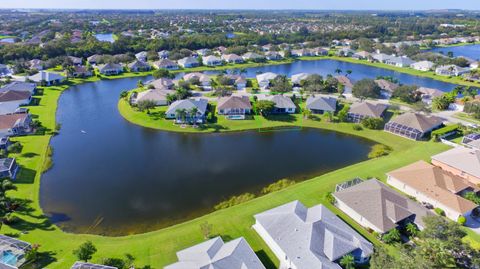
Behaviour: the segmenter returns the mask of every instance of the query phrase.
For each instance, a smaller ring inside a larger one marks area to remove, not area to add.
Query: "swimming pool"
[[[13,251],[5,250],[7,251],[3,251],[1,256],[0,259],[0,263],[6,264],[14,266],[16,266],[17,262],[17,257],[16,255],[11,252]]]

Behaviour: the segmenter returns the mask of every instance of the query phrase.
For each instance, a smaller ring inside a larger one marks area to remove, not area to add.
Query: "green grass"
[[[453,117],[456,118],[470,122],[476,124],[480,124],[480,120],[474,118],[466,113],[462,112],[460,112],[455,114],[454,113]]]
[[[276,117],[269,121],[261,117],[256,117],[250,121],[227,121],[219,116],[217,125],[229,127],[227,129],[211,126],[201,131],[207,132],[220,131],[230,131],[263,127],[284,126],[296,126],[300,124],[306,127],[321,128],[364,137],[391,147],[394,151],[388,156],[355,164],[294,185],[283,190],[263,196],[233,207],[211,213],[196,219],[156,231],[143,234],[115,237],[81,234],[73,234],[64,232],[54,225],[44,216],[39,204],[39,195],[41,171],[48,157],[49,134],[20,137],[13,139],[21,142],[24,146],[22,152],[14,155],[22,167],[16,182],[19,191],[11,191],[9,195],[26,201],[27,205],[16,213],[22,220],[13,226],[2,225],[1,233],[17,236],[22,240],[41,245],[41,267],[56,268],[69,268],[76,259],[71,251],[86,240],[90,240],[99,248],[92,261],[97,262],[106,257],[121,257],[127,252],[136,257],[136,266],[150,265],[155,269],[176,261],[175,252],[179,250],[203,241],[199,226],[202,222],[207,221],[212,224],[214,233],[229,238],[244,236],[251,246],[262,258],[269,268],[273,268],[272,264],[278,264],[272,253],[262,240],[250,227],[254,222],[253,215],[293,200],[299,200],[309,206],[321,203],[325,204],[337,214],[375,244],[380,244],[372,235],[338,210],[327,204],[323,194],[334,189],[335,184],[358,176],[363,178],[376,177],[385,181],[385,173],[420,159],[429,160],[432,155],[448,149],[446,145],[440,143],[411,141],[382,131],[366,130],[354,131],[350,123],[329,123],[324,121],[304,120],[298,115],[289,117]],[[29,107],[47,129],[53,130],[55,125],[55,114],[57,101],[60,95],[68,86],[45,87],[43,95],[35,97],[40,99],[39,105]],[[145,114],[131,110],[126,101],[119,101],[119,111],[131,121],[145,120],[144,125],[155,129],[162,124],[162,128],[178,131],[171,122],[155,120]],[[98,76],[84,80],[80,79],[70,80],[72,84],[97,81]],[[470,233],[466,240],[480,242],[478,236]],[[188,128],[181,131],[197,131],[196,129]]]

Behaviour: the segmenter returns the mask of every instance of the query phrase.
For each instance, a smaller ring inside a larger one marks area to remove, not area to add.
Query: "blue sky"
[[[0,8],[78,8],[82,9],[86,8],[93,9],[150,9],[331,9],[360,9],[413,10],[454,8],[459,9],[469,9],[480,10],[480,0],[382,0],[275,0],[168,0],[0,0]]]

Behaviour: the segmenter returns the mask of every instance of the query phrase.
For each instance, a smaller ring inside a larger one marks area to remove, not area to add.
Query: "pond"
[[[480,60],[480,44],[474,44],[470,45],[457,46],[447,47],[442,47],[434,48],[428,51],[442,53],[447,56],[448,52],[452,52],[454,57],[462,56],[476,60]]]
[[[114,43],[115,39],[114,40],[114,35],[111,33],[106,33],[102,34],[95,34],[96,39],[103,42],[107,42]]]
[[[233,195],[258,191],[263,187],[282,178],[301,180],[365,160],[372,145],[371,141],[338,133],[312,129],[265,132],[256,131],[222,134],[184,134],[163,132],[144,128],[125,121],[117,111],[118,96],[122,90],[134,88],[138,78],[125,79],[99,82],[75,86],[63,93],[59,101],[57,119],[62,125],[60,134],[52,139],[54,166],[41,179],[41,204],[44,211],[54,222],[65,230],[74,232],[119,235],[150,231],[202,215],[211,211],[214,205]]]

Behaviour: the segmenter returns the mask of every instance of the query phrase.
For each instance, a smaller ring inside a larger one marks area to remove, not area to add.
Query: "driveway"
[[[470,229],[478,234],[480,234],[480,221],[473,219],[470,215],[466,218],[467,220],[465,224],[466,227],[470,228]]]

